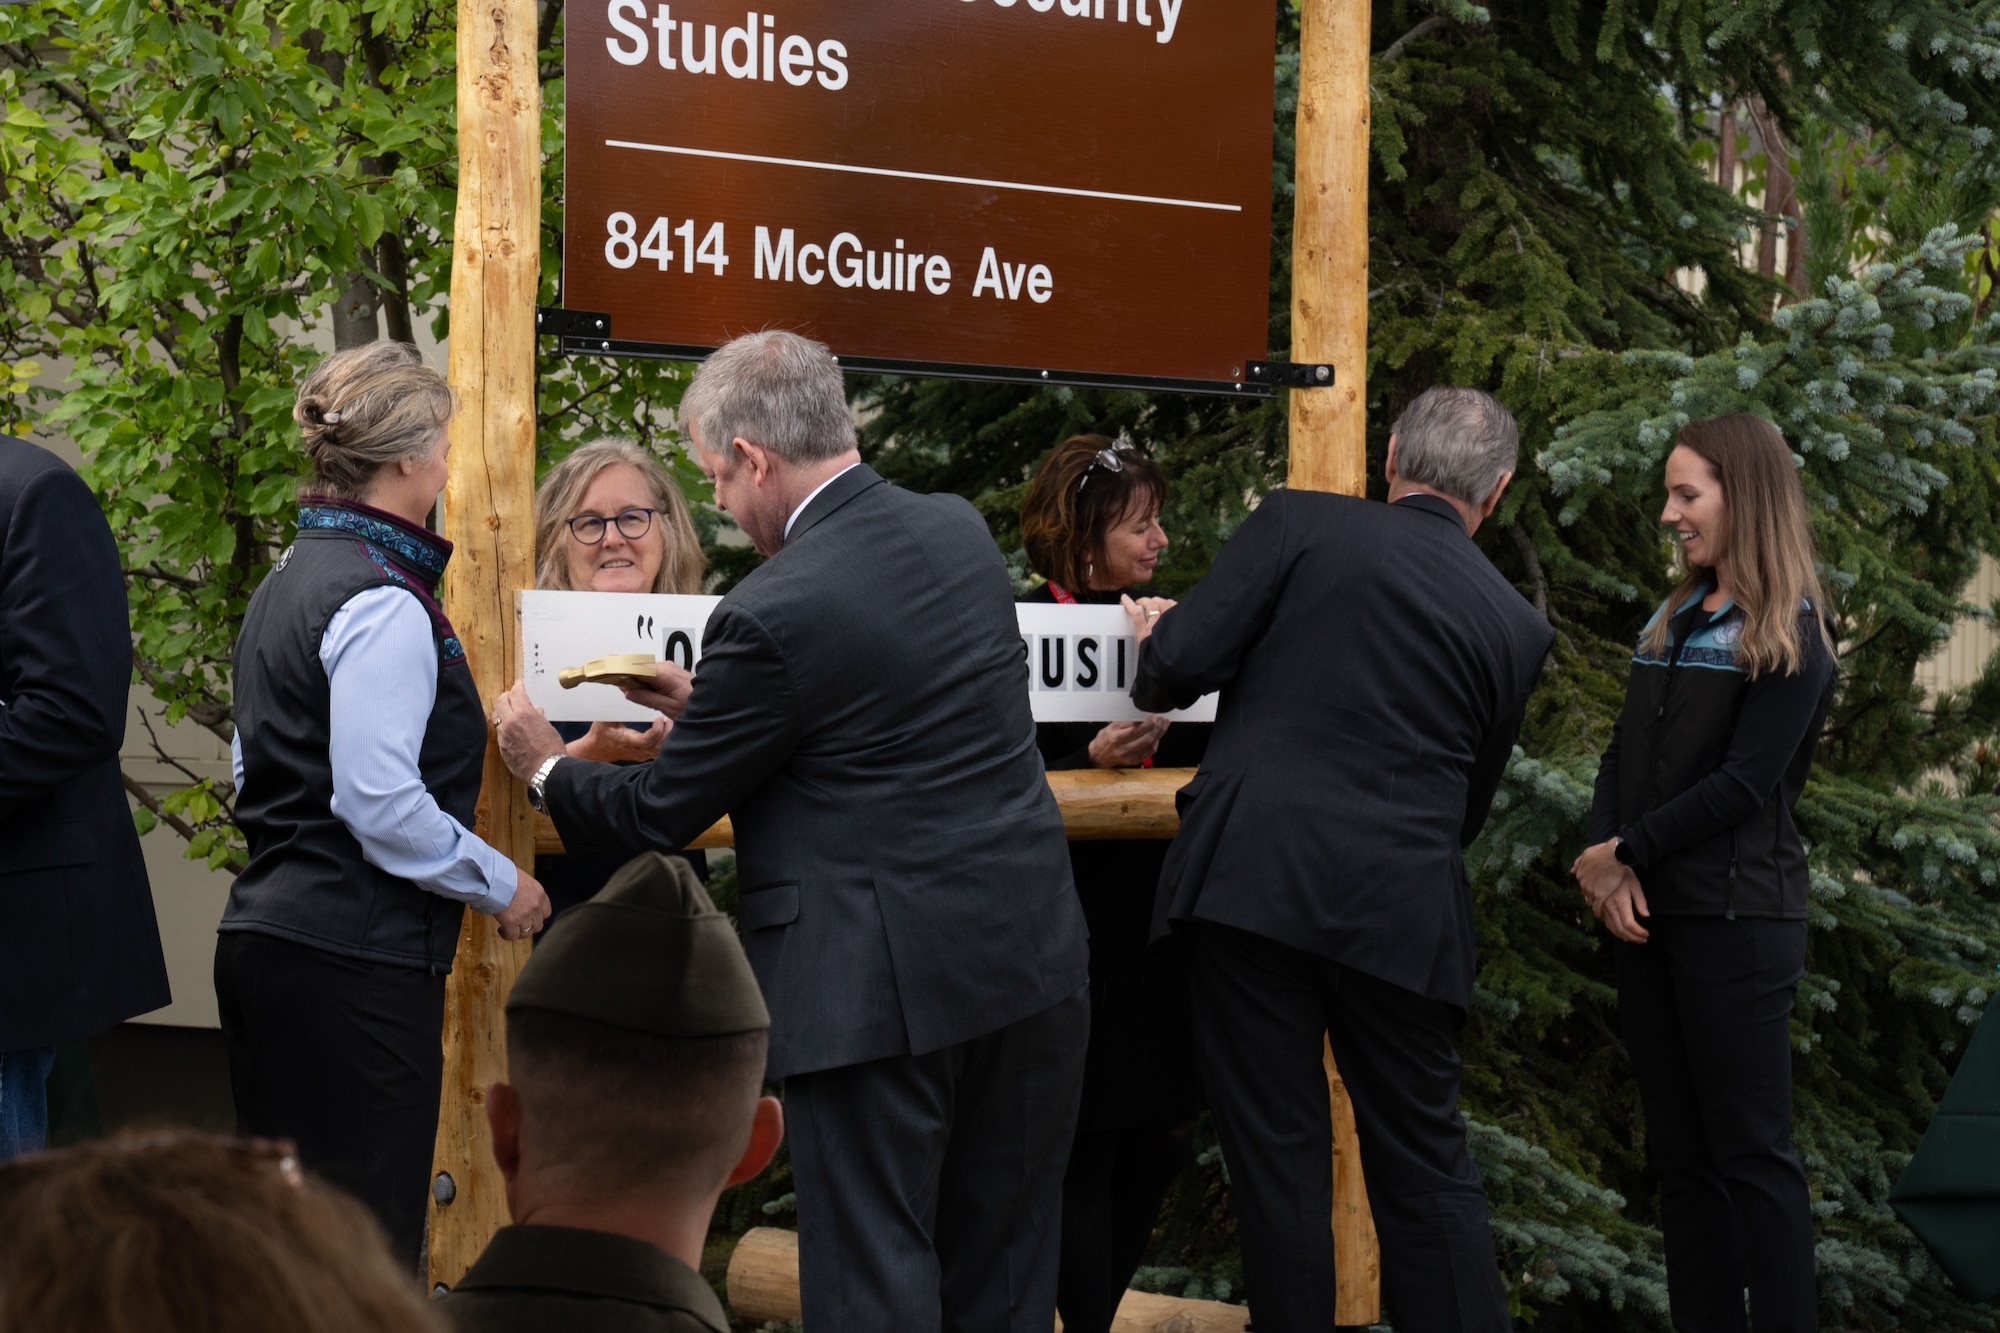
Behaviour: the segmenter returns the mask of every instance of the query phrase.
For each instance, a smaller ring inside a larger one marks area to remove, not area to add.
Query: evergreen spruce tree
[[[1643,1169],[1643,1119],[1617,1032],[1608,948],[1567,876],[1637,630],[1671,581],[1669,548],[1657,520],[1661,464],[1681,423],[1725,412],[1756,411],[1780,425],[1799,457],[1842,641],[1841,693],[1800,816],[1813,862],[1811,953],[1795,1022],[1798,1140],[1815,1192],[1824,1328],[1993,1329],[1995,1313],[1961,1301],[1884,1204],[1993,989],[2000,956],[2000,663],[1969,690],[1927,699],[1915,670],[1960,620],[1993,613],[1959,600],[1982,554],[2000,553],[2000,453],[1994,441],[2000,330],[1991,311],[1992,128],[2000,124],[2000,5],[1931,0],[1853,4],[1553,1],[1511,7],[1376,3],[1368,388],[1372,475],[1400,407],[1435,382],[1491,388],[1516,412],[1531,460],[1479,542],[1560,632],[1494,818],[1471,854],[1483,964],[1466,1041],[1466,1104],[1512,1300],[1540,1329],[1667,1328],[1655,1189]],[[1045,448],[1078,429],[1125,433],[1161,459],[1175,479],[1159,586],[1171,594],[1194,583],[1252,502],[1284,475],[1285,403],[886,379],[860,385],[870,458],[896,481],[971,495],[1010,552],[1026,473]],[[1221,1161],[1210,1150],[1182,1182],[1142,1280],[1214,1296],[1238,1286]],[[1277,62],[1271,346],[1286,348],[1296,13],[1285,13]],[[1741,196],[1714,183],[1723,108],[1757,114],[1791,149],[1750,153]],[[1801,199],[1796,292],[1748,260],[1764,231],[1797,225],[1753,208],[1784,181]]]

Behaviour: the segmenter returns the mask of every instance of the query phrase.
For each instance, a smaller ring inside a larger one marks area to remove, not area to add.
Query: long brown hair
[[[445,1333],[444,1323],[425,1300],[412,1267],[393,1259],[380,1227],[357,1201],[300,1171],[282,1148],[177,1131],[153,1137],[118,1139],[16,1159],[0,1166],[0,1330],[92,1330],[98,1333],[351,1333]]]
[[[1774,669],[1788,675],[1798,671],[1806,649],[1799,626],[1801,604],[1811,604],[1816,629],[1825,643],[1825,607],[1803,492],[1790,448],[1774,424],[1752,415],[1729,415],[1688,424],[1675,442],[1706,461],[1724,500],[1726,537],[1722,551],[1731,568],[1733,600],[1744,616],[1737,658],[1751,679]],[[1714,580],[1712,568],[1689,565],[1677,554],[1684,575],[1643,637],[1642,646],[1651,655],[1666,653],[1669,621]]]
[[[608,467],[624,464],[638,471],[651,497],[656,529],[664,545],[663,556],[651,593],[699,593],[706,562],[684,497],[657,460],[632,440],[613,437],[582,445],[549,472],[538,489],[535,502],[536,586],[542,589],[573,590],[569,577],[565,525],[598,475]]]
[[[1159,467],[1130,446],[1115,450],[1123,468],[1113,471],[1097,461],[1099,452],[1114,449],[1114,442],[1101,434],[1071,436],[1051,450],[1038,467],[1022,504],[1021,521],[1023,541],[1031,567],[1045,579],[1074,592],[1089,588],[1091,567],[1110,529],[1127,515],[1138,511],[1155,512],[1167,501],[1168,483]]]

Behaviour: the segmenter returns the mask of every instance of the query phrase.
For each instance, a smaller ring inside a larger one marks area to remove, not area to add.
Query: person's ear
[[[484,1105],[492,1140],[493,1156],[504,1178],[511,1183],[519,1171],[521,1152],[520,1140],[522,1117],[519,1093],[507,1082],[495,1082],[487,1087]]]
[[[1480,507],[1480,516],[1482,520],[1492,515],[1514,475],[1511,470],[1502,474]]]
[[[780,1102],[775,1097],[763,1096],[756,1106],[749,1141],[741,1157],[726,1179],[724,1188],[732,1187],[756,1176],[768,1166],[784,1137],[783,1111]]]
[[[741,437],[735,437],[732,441],[732,447],[753,469],[753,481],[761,485],[771,472],[771,455],[764,447]]]
[[[1392,433],[1388,443],[1384,466],[1384,477],[1389,487],[1393,490],[1398,483],[1398,437]]]

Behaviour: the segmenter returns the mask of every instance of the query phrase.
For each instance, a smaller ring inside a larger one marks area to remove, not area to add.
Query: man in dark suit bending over
[[[717,498],[767,560],[725,598],[708,622],[695,685],[662,666],[659,692],[633,695],[679,718],[652,764],[623,768],[562,757],[562,743],[516,686],[495,709],[503,754],[554,819],[566,845],[622,854],[680,848],[726,812],[735,826],[743,942],[772,1014],[768,1077],[783,1080],[797,1187],[803,1317],[814,1328],[1044,1332],[1052,1325],[1061,1180],[1078,1104],[1087,1022],[1085,929],[1071,885],[1063,829],[1036,752],[1011,586],[983,521],[963,498],[905,493],[860,463],[837,364],[822,345],[775,331],[739,338],[710,357],[688,389],[680,411]]]
[[[1162,874],[1165,914],[1192,946],[1197,1047],[1241,1218],[1246,1284],[1258,1333],[1323,1332],[1334,1325],[1328,1087],[1320,1065],[1324,1032],[1352,1096],[1390,1313],[1404,1333],[1508,1328],[1484,1196],[1459,1113],[1457,1033],[1467,1013],[1474,965],[1471,903],[1461,852],[1482,827],[1554,633],[1470,540],[1510,482],[1518,450],[1515,422],[1496,400],[1475,390],[1436,388],[1417,398],[1394,427],[1386,467],[1391,502],[1281,490],[1268,497],[1224,548],[1208,577],[1178,606],[1152,599],[1132,609],[1143,642],[1132,696],[1143,709],[1162,712],[1222,691],[1207,760],[1181,794],[1182,824]]]

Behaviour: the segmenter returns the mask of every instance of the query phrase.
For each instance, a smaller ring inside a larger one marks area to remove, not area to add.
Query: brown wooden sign
[[[1102,383],[1178,381],[1209,388],[1240,385],[1268,342],[1274,0],[762,0],[573,0],[567,11],[564,307],[609,315],[608,340],[565,339],[566,349],[639,353],[711,348],[745,331],[786,327],[824,340],[851,366]]]

